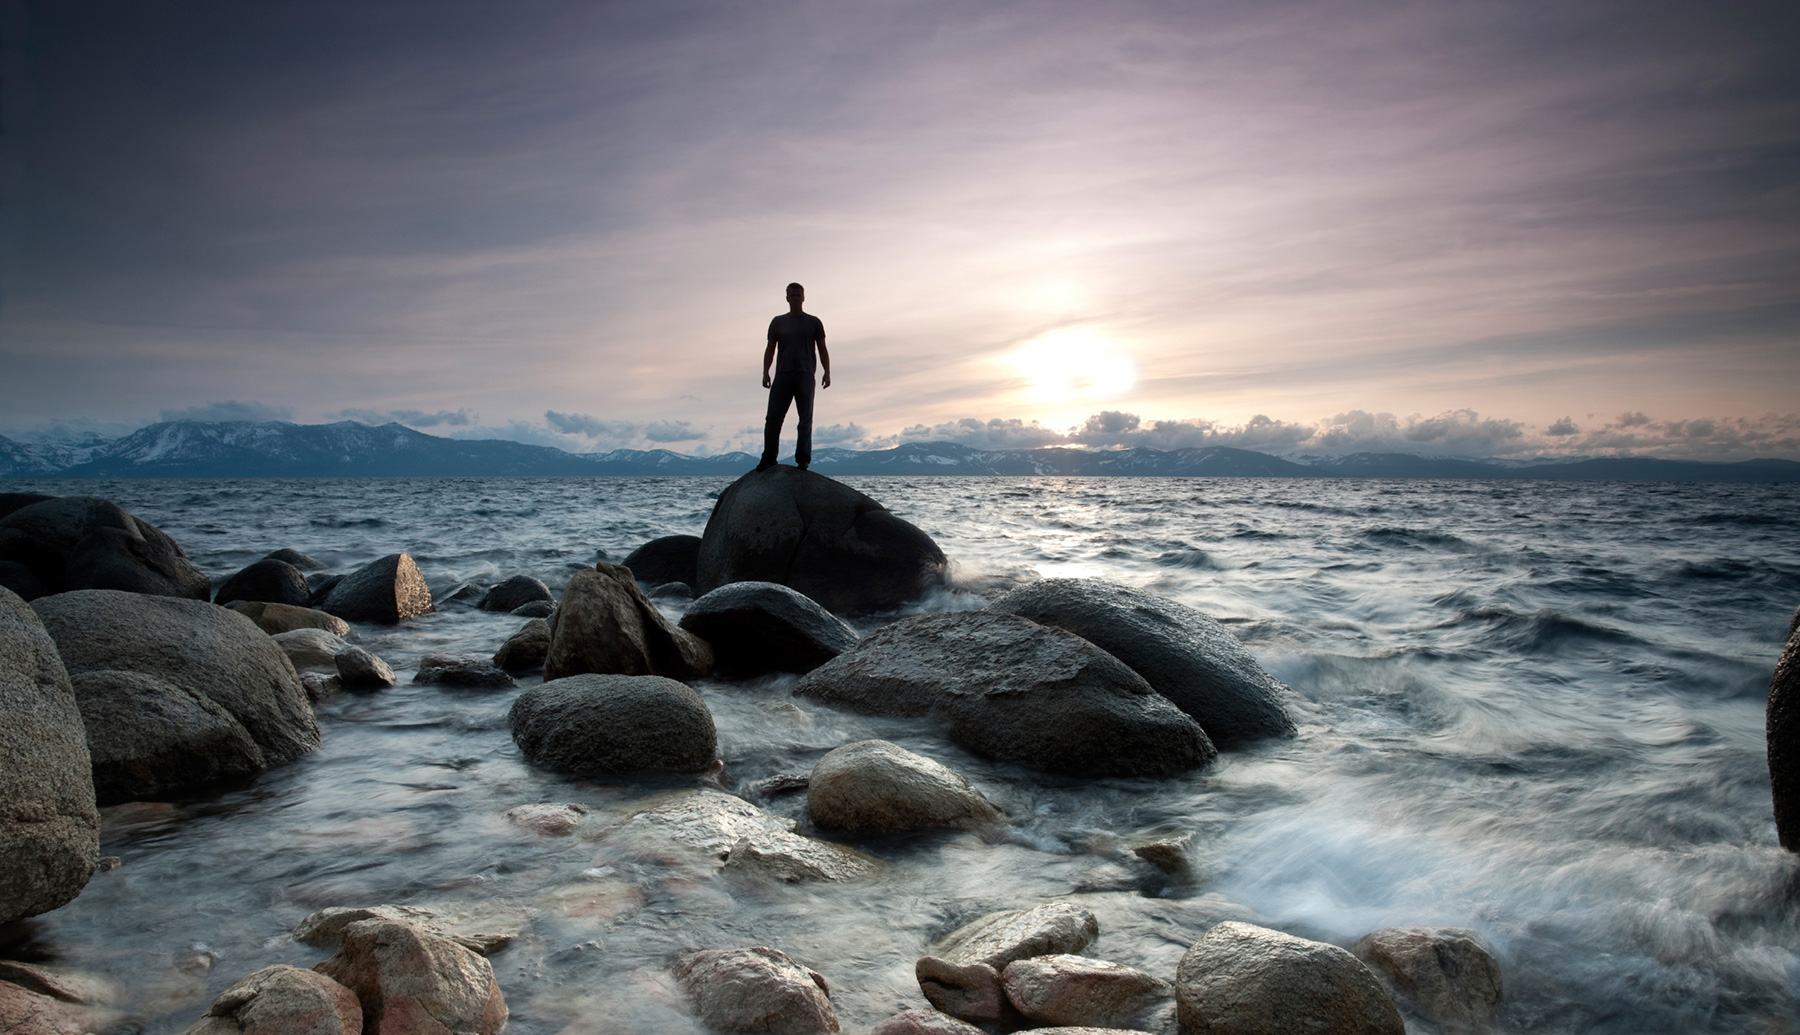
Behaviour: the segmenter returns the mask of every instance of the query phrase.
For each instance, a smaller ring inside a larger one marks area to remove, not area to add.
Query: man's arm
[[[827,349],[825,340],[822,336],[816,342],[817,350],[823,373],[821,388],[829,388],[832,382],[831,378],[829,353]]]
[[[777,347],[777,343],[774,339],[770,339],[767,344],[763,358],[762,385],[765,389],[772,386],[770,371]]]

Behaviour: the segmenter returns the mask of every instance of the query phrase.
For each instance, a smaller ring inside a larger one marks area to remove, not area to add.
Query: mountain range
[[[753,468],[757,458],[743,452],[695,457],[663,449],[577,453],[508,441],[439,438],[393,423],[377,426],[351,421],[322,425],[181,420],[154,424],[122,437],[53,445],[22,443],[0,436],[0,479],[351,477],[642,476],[737,476]],[[1231,447],[1099,450],[1052,447],[1016,450],[983,450],[956,443],[934,442],[870,451],[829,448],[816,451],[811,467],[826,475],[1178,476],[1800,482],[1800,463],[1772,458],[1728,463],[1622,457],[1519,460],[1436,458],[1388,452],[1287,458]]]

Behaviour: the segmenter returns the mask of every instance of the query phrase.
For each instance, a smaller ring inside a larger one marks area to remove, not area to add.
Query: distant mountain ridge
[[[757,458],[743,452],[697,457],[666,450],[619,450],[583,454],[503,440],[468,440],[437,437],[394,423],[376,426],[350,421],[321,425],[270,422],[182,420],[156,423],[120,438],[69,445],[27,444],[0,437],[0,479],[355,477],[635,476],[739,475],[753,468]],[[1428,458],[1409,454],[1369,453],[1292,460],[1232,447],[1101,450],[1050,447],[1018,450],[982,450],[958,443],[909,443],[887,450],[820,449],[815,453],[812,468],[827,475],[1101,476],[1625,480],[1771,482],[1800,482],[1800,462],[1775,459],[1726,463],[1619,457],[1535,461]]]

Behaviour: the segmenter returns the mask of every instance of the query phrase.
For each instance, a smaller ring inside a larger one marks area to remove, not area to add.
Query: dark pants
[[[771,385],[765,424],[765,446],[761,463],[771,464],[776,463],[780,433],[790,402],[794,405],[797,415],[797,442],[795,458],[797,464],[803,468],[810,463],[815,382],[812,372],[777,372]]]

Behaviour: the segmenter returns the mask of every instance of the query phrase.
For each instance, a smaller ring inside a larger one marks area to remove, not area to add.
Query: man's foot
[[[805,471],[809,469],[809,463],[797,463],[796,466],[799,470]]]
[[[773,461],[763,460],[758,465],[753,473],[757,472],[761,472],[778,465]]]

